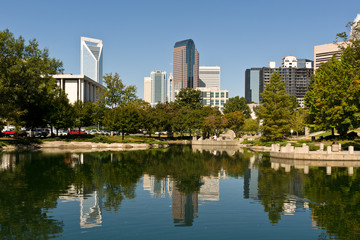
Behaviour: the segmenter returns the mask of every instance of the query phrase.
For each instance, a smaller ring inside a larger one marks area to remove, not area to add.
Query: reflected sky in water
[[[245,150],[192,148],[188,146],[177,146],[164,150],[154,150],[126,152],[70,153],[51,154],[38,152],[34,153],[0,153],[0,238],[5,239],[17,238],[26,239],[59,238],[64,239],[96,239],[103,238],[126,239],[222,239],[226,238],[255,239],[359,239],[359,217],[358,209],[360,201],[358,168],[344,168],[332,167],[330,174],[327,166],[306,166],[299,163],[281,162],[264,154],[250,152]]]

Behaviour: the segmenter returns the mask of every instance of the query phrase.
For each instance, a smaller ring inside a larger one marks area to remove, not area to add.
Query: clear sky
[[[205,0],[125,0],[111,1],[51,0],[35,1],[0,0],[0,30],[9,29],[17,38],[20,34],[27,40],[37,38],[41,48],[48,48],[52,57],[62,60],[66,73],[80,74],[80,36],[103,39],[104,49],[104,73],[118,72],[126,85],[134,84],[138,87],[137,95],[142,98],[144,77],[149,76],[151,71],[159,70],[172,72],[173,48],[176,41],[192,38],[200,54],[200,66],[221,66],[221,89],[230,90],[230,97],[244,96],[244,74],[246,68],[268,66],[268,61],[276,61],[278,66],[285,55],[294,55],[300,58],[313,59],[313,46],[334,42],[336,33],[346,31],[345,24],[353,20],[360,11],[360,0],[354,0],[304,0],[300,1],[268,0],[225,0],[221,1]]]

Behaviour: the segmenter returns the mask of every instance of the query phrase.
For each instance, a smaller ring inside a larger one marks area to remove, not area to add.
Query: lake
[[[231,149],[205,150],[189,146],[173,146],[167,149],[121,152],[67,153],[22,152],[10,153],[0,153],[0,239],[7,239],[155,239],[360,239],[360,177],[358,169],[338,168],[317,167],[311,166],[304,171],[302,167],[276,163],[265,153],[256,153],[246,150],[235,151]]]

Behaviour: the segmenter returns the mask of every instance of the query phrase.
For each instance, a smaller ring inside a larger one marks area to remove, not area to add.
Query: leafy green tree
[[[73,125],[74,121],[73,110],[74,112],[74,110],[67,97],[65,93],[61,90],[57,96],[55,97],[51,103],[51,106],[53,110],[50,112],[49,122],[51,126],[55,127],[57,132],[56,134],[58,135],[58,130],[61,129],[65,129],[69,128]]]
[[[49,113],[51,110],[49,103],[58,92],[58,88],[55,79],[51,76],[63,71],[61,61],[49,57],[49,53],[47,49],[41,50],[36,39],[29,41],[28,45],[21,36],[17,38],[7,29],[0,32],[0,110],[0,118],[17,126],[25,126],[29,127],[44,126]]]
[[[140,124],[139,120],[140,118],[140,114],[139,110],[136,106],[129,104],[130,105],[121,106],[111,109],[108,110],[105,115],[105,124],[109,130],[114,131],[118,131],[122,133],[122,140],[124,140],[124,137],[125,133],[132,133],[137,132],[140,128]]]
[[[190,88],[184,88],[180,90],[176,97],[175,102],[175,103],[181,107],[186,106],[190,108],[191,109],[198,109],[202,108],[202,102],[201,91]]]
[[[105,100],[107,105],[113,108],[124,105],[136,99],[136,86],[134,85],[126,86],[122,81],[118,73],[113,74],[111,73],[109,74],[105,74],[104,78],[104,82],[106,86],[104,93]]]
[[[243,113],[239,111],[235,111],[235,112],[226,113],[223,117],[225,120],[225,126],[230,129],[232,130],[238,135],[244,124],[245,119]]]
[[[238,111],[242,112],[245,118],[250,118],[251,116],[251,111],[249,107],[245,98],[243,97],[235,96],[237,97],[229,98],[229,100],[224,105],[224,111],[223,109],[224,114],[232,112]]]
[[[257,111],[260,119],[262,120],[262,125],[260,128],[263,134],[262,137],[266,141],[282,139],[285,133],[289,132],[290,128],[290,124],[289,119],[293,110],[293,105],[290,96],[286,93],[285,88],[285,83],[282,83],[280,73],[274,72],[270,78],[270,83],[266,85],[265,91],[261,94],[262,98],[262,102]]]
[[[219,135],[220,131],[225,127],[225,120],[219,115],[211,115],[207,117],[205,117],[205,119],[203,127],[203,135],[207,136],[214,135]]]
[[[346,44],[338,46],[343,50],[341,56],[341,60],[337,60],[334,56],[330,61],[321,65],[317,71],[306,95],[305,100],[305,104],[309,111],[310,118],[314,127],[318,129],[324,129],[335,128],[341,136],[345,136],[348,130],[356,128],[360,126],[360,78],[360,39],[347,39],[347,35],[340,35],[345,38]]]
[[[171,115],[172,109],[170,105],[168,104],[163,103],[159,103],[153,108],[152,109],[153,119],[153,123],[154,129],[158,131],[159,133],[159,139],[160,137],[160,132],[163,131],[171,131],[172,125]]]
[[[74,125],[79,129],[79,133],[80,133],[81,127],[88,126],[94,124],[94,112],[95,104],[91,102],[87,102],[85,103],[80,100],[79,100],[75,102],[73,107],[74,111],[74,119],[75,117]]]
[[[259,126],[259,124],[257,120],[250,118],[246,119],[245,118],[243,129],[244,132],[251,132],[255,133],[258,132]]]
[[[304,132],[307,116],[305,109],[301,108],[299,108],[291,114],[290,121],[291,127],[296,133],[298,137],[299,133],[300,132]]]

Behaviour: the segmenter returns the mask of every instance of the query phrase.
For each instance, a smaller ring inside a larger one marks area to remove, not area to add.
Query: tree
[[[258,132],[259,126],[259,124],[257,120],[250,118],[246,119],[245,118],[243,129],[244,132]]]
[[[282,139],[284,134],[290,130],[290,126],[289,119],[292,111],[293,105],[290,96],[286,93],[285,88],[285,83],[282,82],[280,74],[278,72],[274,72],[270,78],[270,83],[266,85],[265,91],[261,94],[262,98],[262,102],[257,111],[260,119],[262,120],[262,125],[260,128],[263,134],[262,138],[267,141],[274,140],[278,140]]]
[[[63,71],[61,61],[49,57],[48,49],[40,50],[38,42],[35,39],[26,44],[24,39],[20,36],[17,40],[11,32],[7,29],[0,32],[0,110],[0,118],[18,126],[23,126],[32,127],[45,125],[48,114],[51,110],[49,103],[55,96],[58,92],[58,88],[55,79],[51,76]]]
[[[245,121],[244,115],[243,113],[239,111],[237,111],[233,112],[227,113],[223,116],[225,120],[225,126],[230,129],[232,130],[238,135],[244,124],[244,119]]]
[[[310,118],[314,127],[318,129],[323,129],[336,128],[338,132],[341,136],[345,136],[348,130],[356,128],[360,126],[360,70],[360,39],[347,39],[346,33],[337,35],[343,37],[346,42],[338,47],[343,50],[341,56],[341,60],[337,60],[334,56],[330,61],[321,65],[317,70],[313,80],[305,97],[305,104],[309,111]]]
[[[251,111],[249,107],[245,98],[243,97],[239,98],[239,96],[235,96],[237,97],[229,98],[229,100],[224,105],[224,111],[223,109],[224,114],[232,112],[239,111],[243,113],[245,118],[250,118],[251,116]]]
[[[122,133],[122,140],[124,140],[124,134],[126,133],[130,133],[137,132],[140,128],[140,124],[139,120],[140,116],[139,109],[135,106],[130,104],[123,106],[119,106],[113,109],[110,109],[106,112],[105,117],[105,124],[109,130],[114,131],[118,131]]]
[[[79,134],[81,131],[81,127],[86,126],[92,125],[94,122],[93,120],[95,104],[91,102],[87,102],[85,103],[80,100],[79,100],[75,102],[73,107],[74,109],[74,116],[75,120],[74,124],[79,130]]]
[[[180,107],[185,106],[189,107],[191,109],[198,109],[202,108],[202,102],[201,91],[190,88],[182,88],[176,96],[175,103],[180,106]]]
[[[136,99],[136,87],[135,85],[125,86],[120,78],[119,74],[117,73],[114,74],[114,76],[111,72],[110,74],[105,74],[104,78],[104,82],[106,86],[105,90],[104,91],[104,95],[106,102],[106,104],[112,108],[114,108],[118,106],[124,105]]]
[[[297,136],[299,135],[299,132],[303,132],[305,127],[306,119],[307,115],[305,110],[302,108],[300,108],[293,112],[290,118],[290,124],[292,129],[296,132]]]
[[[60,90],[58,95],[55,97],[51,103],[51,108],[52,106],[53,111],[50,112],[50,116],[48,121],[50,125],[56,128],[57,132],[56,134],[58,134],[58,130],[61,129],[65,129],[69,128],[73,125],[74,121],[73,110],[74,112],[74,110],[67,97],[65,93],[61,90]]]

